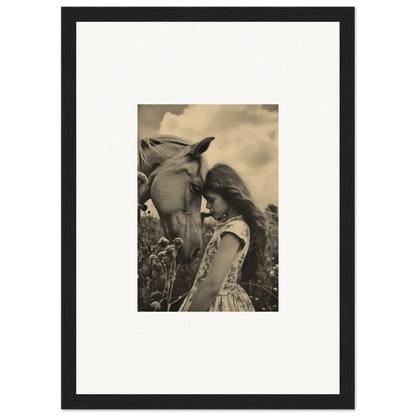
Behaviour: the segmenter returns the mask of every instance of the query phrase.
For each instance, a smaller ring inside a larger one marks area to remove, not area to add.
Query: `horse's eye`
[[[199,195],[201,192],[201,188],[199,186],[192,184],[192,191],[197,195]]]

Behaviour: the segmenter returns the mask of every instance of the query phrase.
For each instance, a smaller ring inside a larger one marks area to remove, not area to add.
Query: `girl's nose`
[[[208,202],[207,201],[206,208],[206,209],[210,209],[210,206]]]

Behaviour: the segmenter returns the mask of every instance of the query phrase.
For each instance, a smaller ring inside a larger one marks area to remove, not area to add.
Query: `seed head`
[[[172,258],[176,257],[177,253],[177,251],[175,245],[170,245],[166,247],[166,252],[168,256]]]
[[[177,248],[178,248],[183,245],[183,240],[180,238],[178,237],[173,240],[173,241],[176,247]]]
[[[169,242],[170,241],[165,238],[166,237],[161,237],[158,242],[158,245],[162,248],[166,248],[168,246]]]

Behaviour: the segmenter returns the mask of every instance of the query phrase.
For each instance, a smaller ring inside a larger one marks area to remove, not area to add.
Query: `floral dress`
[[[220,290],[217,296],[209,308],[208,312],[255,311],[250,299],[246,292],[238,283],[241,277],[241,269],[249,248],[250,238],[250,230],[242,215],[240,215],[221,222],[215,227],[213,236],[208,244],[193,285],[190,291],[179,309],[179,312],[188,310],[197,291],[210,270],[214,258],[223,235],[228,232],[237,236],[241,242],[239,249],[225,277]]]

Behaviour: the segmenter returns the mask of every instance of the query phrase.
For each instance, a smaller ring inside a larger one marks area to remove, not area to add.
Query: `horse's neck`
[[[171,149],[163,148],[161,146],[160,151],[158,148],[158,153],[151,150],[152,149],[146,148],[144,151],[146,159],[148,163],[144,163],[143,166],[142,171],[146,176],[148,180],[148,184],[141,184],[138,189],[139,195],[139,203],[144,204],[147,200],[151,199],[150,190],[158,167],[166,158],[171,157],[173,154]]]

